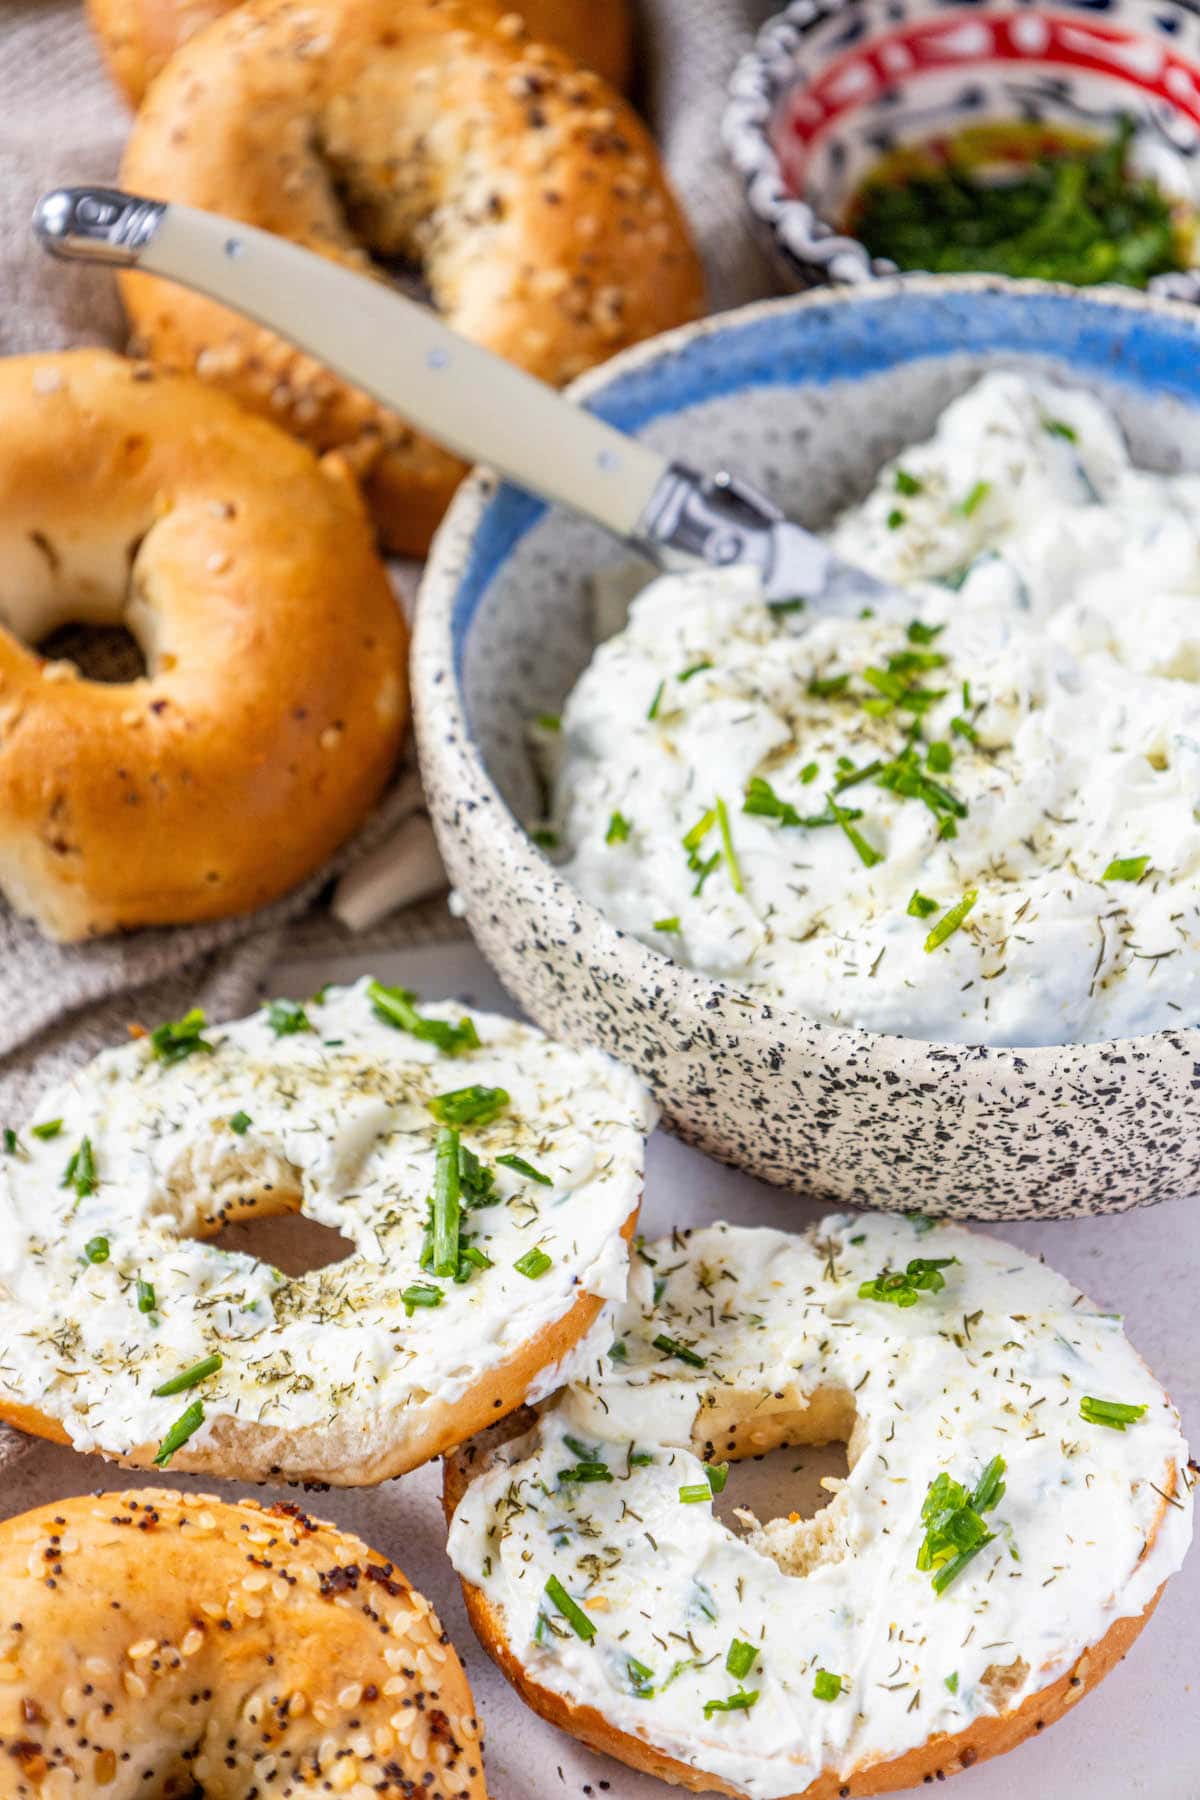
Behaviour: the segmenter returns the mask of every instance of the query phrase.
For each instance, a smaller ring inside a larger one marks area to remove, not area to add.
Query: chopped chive
[[[705,1464],[705,1470],[711,1491],[714,1496],[722,1493],[727,1483],[729,1463],[723,1463],[714,1465]]]
[[[458,1131],[451,1127],[441,1126],[436,1141],[434,1187],[432,1206],[433,1235],[432,1272],[442,1278],[453,1276],[457,1272],[461,1221],[461,1188],[459,1158],[460,1141]]]
[[[702,1368],[706,1366],[706,1358],[697,1354],[694,1350],[665,1334],[658,1334],[652,1341],[653,1347],[659,1349],[666,1355],[674,1357],[693,1367]]]
[[[978,480],[973,485],[963,500],[959,503],[958,510],[963,517],[971,517],[978,509],[986,499],[991,490],[992,483],[985,480]]]
[[[1047,418],[1042,420],[1043,428],[1047,434],[1073,443],[1077,441],[1077,431],[1063,420]]]
[[[897,468],[895,472],[895,487],[897,492],[905,496],[910,497],[921,493],[924,488],[924,483],[903,468]]]
[[[4,1151],[8,1154],[14,1154],[18,1148],[18,1137],[16,1131],[10,1127],[5,1127],[3,1131],[3,1143]]]
[[[715,808],[710,808],[685,835],[681,841],[684,849],[690,852],[695,852],[716,821],[717,815]]]
[[[958,1690],[959,1677],[957,1671],[954,1671],[945,1678],[945,1686],[951,1694],[957,1694]]]
[[[1114,858],[1107,866],[1102,877],[1103,881],[1139,881],[1151,862],[1149,854],[1126,858]]]
[[[836,802],[831,794],[826,794],[827,806],[866,868],[871,868],[883,860],[882,856],[857,829],[851,821],[851,813]]]
[[[89,1264],[101,1264],[108,1261],[110,1252],[109,1240],[103,1236],[96,1236],[89,1240],[84,1249],[84,1256]]]
[[[223,1365],[222,1354],[214,1353],[151,1390],[154,1397],[168,1397],[190,1389],[218,1371]]]
[[[930,1485],[920,1512],[926,1533],[917,1553],[916,1569],[933,1572],[931,1584],[938,1595],[942,1594],[980,1551],[996,1537],[981,1515],[995,1506],[1005,1493],[1005,1461],[999,1454],[987,1464],[972,1492],[946,1472],[941,1472]]]
[[[426,1104],[428,1110],[439,1123],[454,1127],[469,1125],[483,1126],[492,1122],[509,1105],[510,1096],[505,1089],[473,1084],[431,1098]]]
[[[889,530],[897,530],[906,522],[906,514],[902,509],[894,507],[888,513],[886,523]]]
[[[444,1020],[425,1018],[414,1006],[415,994],[401,987],[390,988],[373,979],[367,990],[375,1015],[385,1022],[423,1041],[430,1042],[446,1054],[454,1056],[463,1051],[479,1048],[480,1042],[473,1021],[466,1016],[456,1025]]]
[[[193,1008],[178,1021],[162,1023],[150,1033],[149,1040],[153,1053],[164,1063],[170,1064],[183,1060],[195,1052],[211,1052],[213,1047],[201,1034],[206,1022],[206,1016],[201,1008]]]
[[[648,1698],[653,1696],[653,1670],[632,1655],[627,1655],[625,1660],[627,1673],[634,1697]]]
[[[913,619],[906,628],[906,637],[910,643],[925,646],[932,645],[940,634],[946,629],[945,625],[931,626],[918,619]]]
[[[781,600],[772,600],[767,602],[768,610],[778,616],[786,616],[804,610],[807,604],[806,599],[799,597],[794,597]]]
[[[701,672],[712,669],[714,665],[711,660],[706,658],[691,665],[680,673],[677,677],[679,683],[685,683]]]
[[[1080,1415],[1086,1422],[1124,1431],[1127,1425],[1137,1422],[1146,1412],[1146,1404],[1123,1403],[1085,1396],[1080,1400]]]
[[[268,1025],[277,1038],[312,1031],[313,1028],[301,1003],[283,998],[270,1000],[266,1008]]]
[[[79,1146],[67,1163],[61,1183],[62,1187],[73,1187],[78,1200],[95,1193],[98,1184],[93,1151],[90,1138],[84,1135]]]
[[[908,1308],[918,1303],[922,1292],[940,1292],[947,1283],[940,1270],[957,1262],[956,1257],[934,1259],[912,1258],[903,1272],[885,1268],[871,1280],[860,1283],[857,1297]]]
[[[549,732],[559,732],[562,727],[561,715],[544,711],[536,716],[536,723],[540,728]]]
[[[244,1111],[239,1109],[229,1120],[229,1126],[237,1135],[245,1135],[252,1122],[250,1116]]]
[[[747,1692],[740,1690],[725,1699],[714,1699],[705,1702],[703,1708],[704,1716],[707,1720],[719,1712],[749,1711],[756,1702],[759,1696],[758,1691]]]
[[[712,1495],[712,1490],[706,1481],[705,1483],[681,1485],[678,1491],[680,1502],[687,1504],[711,1501]]]
[[[702,862],[697,861],[694,865],[698,872],[696,882],[692,890],[692,897],[698,897],[702,892],[705,882],[721,861],[721,853],[718,849],[706,861]]]
[[[136,1285],[136,1300],[138,1313],[147,1314],[155,1310],[157,1305],[155,1290],[153,1284],[138,1277]]]
[[[525,1253],[513,1263],[513,1268],[531,1280],[537,1280],[551,1268],[553,1259],[538,1246]]]
[[[168,1465],[176,1452],[191,1438],[204,1422],[204,1408],[202,1402],[198,1400],[191,1404],[166,1433],[153,1460],[156,1466],[163,1468]]]
[[[816,778],[820,768],[815,761],[810,761],[800,771],[799,779],[803,785],[810,785]]]
[[[923,919],[928,917],[937,910],[937,902],[931,898],[922,894],[919,890],[914,890],[906,909],[909,916]]]
[[[609,845],[627,841],[630,835],[632,828],[630,821],[617,810],[611,814],[604,841]]]
[[[849,672],[829,677],[811,677],[807,685],[807,691],[810,696],[818,698],[830,698],[842,695],[849,684],[850,678]]]
[[[946,773],[951,769],[953,761],[953,753],[950,744],[943,740],[938,740],[929,744],[926,754],[927,765],[934,773]]]
[[[46,1141],[53,1139],[60,1133],[64,1121],[59,1118],[40,1123],[31,1127],[31,1134],[41,1140]]]
[[[668,934],[679,934],[681,927],[679,918],[676,914],[653,922],[652,929],[656,931]]]
[[[823,1669],[818,1669],[815,1674],[813,1689],[813,1697],[826,1702],[832,1702],[839,1698],[842,1692],[842,1677]]]
[[[718,797],[715,805],[716,815],[732,886],[739,895],[744,894],[745,890],[741,871],[732,840],[727,810],[723,799]]]
[[[543,1173],[517,1154],[508,1151],[496,1157],[496,1162],[513,1170],[531,1180],[543,1185],[553,1186],[553,1182],[551,1177]]]
[[[759,1652],[757,1648],[744,1640],[739,1640],[735,1637],[730,1643],[725,1660],[725,1669],[735,1680],[742,1681],[749,1673],[758,1657]]]
[[[925,951],[930,954],[937,949],[959,929],[976,903],[978,896],[977,889],[969,889],[960,900],[943,915],[929,933],[925,941]]]
[[[600,1482],[611,1482],[614,1478],[611,1471],[603,1461],[593,1458],[562,1469],[558,1474],[558,1484],[586,1484]]]
[[[646,715],[648,720],[652,721],[657,718],[661,701],[665,686],[665,679],[659,682]]]
[[[978,733],[974,726],[966,719],[960,716],[955,716],[950,723],[951,733],[973,744],[978,743]]]
[[[415,1284],[407,1287],[401,1291],[400,1298],[405,1308],[406,1314],[410,1319],[417,1308],[429,1309],[440,1305],[443,1297],[442,1289],[430,1285]]]
[[[578,1637],[585,1642],[591,1643],[595,1636],[595,1626],[575,1600],[570,1596],[557,1576],[552,1575],[547,1581],[544,1592],[549,1601],[567,1622]]]
[[[557,832],[544,826],[533,829],[530,833],[532,840],[542,848],[551,849],[558,847],[559,837]]]

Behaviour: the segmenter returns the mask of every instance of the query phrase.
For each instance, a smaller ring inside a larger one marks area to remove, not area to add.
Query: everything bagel
[[[515,1419],[447,1461],[449,1546],[479,1637],[533,1708],[592,1746],[674,1783],[762,1800],[878,1794],[936,1779],[1014,1745],[1070,1708],[1128,1649],[1188,1547],[1192,1498],[1177,1414],[1109,1314],[1097,1313],[1069,1283],[1010,1245],[948,1226],[918,1232],[906,1219],[830,1217],[801,1236],[718,1225],[642,1247],[630,1300],[608,1313],[571,1364],[576,1378],[540,1415]],[[713,1509],[737,1495],[737,1460],[787,1445],[847,1441],[849,1472],[825,1510],[729,1528]]]
[[[135,191],[220,212],[283,236],[363,273],[402,263],[419,267],[436,306],[454,328],[549,382],[560,385],[628,344],[697,315],[702,299],[698,260],[646,129],[612,89],[559,52],[528,41],[519,20],[483,0],[407,0],[398,26],[394,0],[248,0],[181,48],[151,90],[134,124],[122,166],[122,183]],[[202,375],[322,450],[340,449],[359,475],[387,548],[422,554],[464,466],[275,336],[203,297],[143,275],[128,274],[121,286],[136,344],[157,361]]]
[[[639,1082],[598,1052],[567,1050],[526,1025],[444,1004],[418,1010],[412,995],[365,980],[305,1002],[273,1001],[252,1019],[210,1028],[195,1014],[96,1059],[42,1105],[37,1122],[0,1161],[0,1419],[140,1468],[156,1465],[251,1480],[300,1479],[359,1486],[409,1470],[519,1405],[542,1370],[562,1358],[594,1320],[604,1298],[623,1294],[652,1110]],[[345,1258],[291,1278],[258,1257],[211,1242],[232,1221],[296,1212],[348,1240]]]
[[[139,105],[145,90],[177,48],[208,24],[230,11],[240,0],[87,0],[88,15],[100,40],[113,76],[132,105]],[[632,48],[632,20],[625,0],[606,0],[599,6],[592,0],[524,0],[518,10],[532,38],[558,46],[581,65],[593,69],[618,90],[628,86]],[[407,0],[393,0],[393,16],[401,22]]]
[[[260,907],[307,876],[363,821],[393,767],[406,719],[405,632],[352,480],[332,460],[321,466],[307,449],[205,385],[95,350],[0,361],[0,892],[51,937],[71,940],[132,927],[209,919]],[[120,684],[85,680],[73,662],[47,660],[35,646],[65,622],[127,626],[145,654],[146,676]]]
[[[203,1494],[150,1489],[58,1501],[0,1524],[0,1795],[6,1800],[61,1800],[76,1795],[118,1800],[203,1793],[211,1800],[245,1800],[256,1793],[282,1800],[328,1790],[356,1800],[428,1795],[430,1800],[486,1800],[479,1729],[466,1676],[432,1609],[399,1570],[352,1537],[290,1505],[231,1504]]]

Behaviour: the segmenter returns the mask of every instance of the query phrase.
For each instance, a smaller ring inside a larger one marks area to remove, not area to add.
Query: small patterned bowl
[[[1124,114],[1134,119],[1136,164],[1172,196],[1200,205],[1200,12],[1191,0],[1057,0],[1052,10],[1028,0],[793,0],[762,32],[735,72],[724,123],[726,145],[746,184],[747,200],[788,280],[799,286],[865,282],[896,270],[839,227],[862,180],[888,152],[975,126],[1015,121],[1106,135]],[[1152,291],[1200,302],[1200,268],[1153,278]]]
[[[557,710],[592,651],[585,575],[619,561],[621,550],[599,531],[479,472],[461,487],[432,550],[418,606],[413,687],[423,774],[445,860],[477,940],[512,993],[540,1025],[570,1041],[602,1045],[648,1080],[672,1129],[717,1157],[820,1199],[990,1219],[1100,1213],[1200,1191],[1200,1027],[1084,1046],[1010,1049],[954,1046],[828,1027],[683,968],[614,927],[563,879],[518,823],[539,816],[539,792],[526,741],[531,715]],[[1200,469],[1200,319],[1192,308],[1123,291],[913,276],[757,305],[691,325],[626,353],[582,380],[574,393],[610,421],[672,455],[710,469],[721,462],[764,487],[799,519],[815,526],[867,489],[882,461],[928,430],[947,403],[988,366],[1030,366],[1088,386],[1112,406],[1145,466]]]

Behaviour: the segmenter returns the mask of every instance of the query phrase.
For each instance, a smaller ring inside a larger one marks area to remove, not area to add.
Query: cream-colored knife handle
[[[551,388],[450,330],[434,312],[373,281],[268,233],[201,210],[146,200],[111,188],[65,188],[42,199],[33,225],[44,246],[58,256],[136,268],[200,291],[276,331],[457,454],[489,465],[524,488],[570,507],[624,538],[633,537],[668,468],[665,458],[564,399]]]

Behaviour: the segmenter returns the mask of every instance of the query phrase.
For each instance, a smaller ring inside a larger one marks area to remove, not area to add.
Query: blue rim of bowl
[[[810,203],[789,190],[770,136],[770,124],[779,101],[796,82],[796,52],[803,39],[815,26],[848,10],[854,0],[791,0],[783,10],[763,23],[751,48],[740,58],[731,77],[722,124],[723,143],[742,182],[747,207],[774,255],[777,265],[805,288],[826,283],[852,287],[898,276],[899,270],[890,260],[871,256],[864,243],[828,222]],[[1199,268],[1153,276],[1146,290],[1156,297],[1200,305],[1200,272]],[[803,258],[790,248],[789,239],[806,244]]]
[[[471,622],[504,559],[549,510],[546,504],[478,467],[461,484],[433,541],[419,591],[412,651],[414,712],[419,746],[438,740],[435,756],[453,761],[455,800],[482,801],[509,842],[496,846],[546,898],[547,887],[558,905],[588,917],[591,942],[610,947],[619,961],[632,953],[661,983],[675,982],[682,1002],[702,1014],[716,997],[736,1010],[746,1033],[760,1030],[772,1040],[814,1034],[832,1057],[882,1053],[896,1067],[970,1061],[1048,1079],[1079,1058],[1105,1062],[1140,1061],[1160,1047],[1191,1055],[1200,1082],[1200,1025],[1167,1027],[1129,1038],[1028,1046],[952,1043],[828,1024],[675,962],[612,922],[565,879],[515,816],[492,779],[467,717],[462,688],[462,662]],[[912,274],[856,287],[826,287],[751,304],[684,325],[628,349],[571,383],[565,395],[621,429],[633,432],[681,406],[669,404],[673,364],[695,343],[735,332],[761,333],[766,340],[780,315],[902,300],[955,300],[991,295],[1061,309],[1118,309],[1173,328],[1175,343],[1194,363],[1200,355],[1200,322],[1192,305],[1118,286],[1088,288],[986,275],[940,276]],[[1114,361],[1110,348],[1094,336],[1084,369],[1136,388],[1151,385],[1167,397],[1200,401],[1200,377],[1193,387],[1169,379],[1160,350],[1129,365]],[[955,351],[1003,351],[1054,358],[1055,350],[979,332],[961,338]],[[875,372],[928,356],[928,338],[911,333],[903,358],[894,354],[893,318],[872,365]],[[735,374],[726,358],[720,376],[704,389],[705,401],[747,386],[744,366]],[[778,356],[765,343],[756,368],[763,385],[780,385]],[[658,374],[635,404],[619,394],[623,381]],[[846,377],[845,364],[832,371],[823,365],[805,377],[821,384]]]

